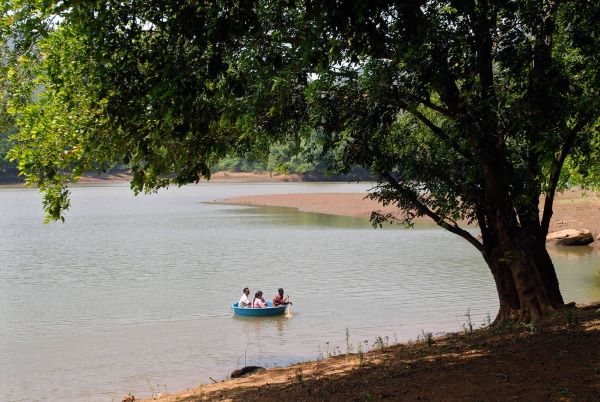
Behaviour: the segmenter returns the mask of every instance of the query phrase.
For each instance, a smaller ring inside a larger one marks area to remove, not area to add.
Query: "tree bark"
[[[487,233],[483,237],[485,257],[494,277],[499,296],[500,308],[495,323],[500,325],[508,319],[523,322],[537,320],[547,313],[553,311],[563,304],[553,266],[544,244],[540,243],[540,232],[535,225],[520,222],[511,199],[500,163],[488,165],[485,175],[485,193],[484,206]]]
[[[495,325],[500,325],[507,320],[525,322],[539,319],[544,315],[561,307],[563,303],[556,278],[551,261],[545,249],[535,251],[525,243],[518,241],[519,233],[504,233],[499,236],[498,240],[492,246],[486,245],[486,259],[495,281],[499,299],[499,311],[495,321]],[[538,264],[544,260],[543,266]]]
[[[501,262],[503,253],[500,247],[495,247],[486,253],[490,256],[485,258],[494,278],[499,299],[499,310],[493,325],[502,325],[508,319],[514,320],[520,306],[518,294],[513,280],[512,273],[509,266]]]
[[[558,279],[556,273],[555,268],[546,248],[545,236],[537,239],[531,245],[533,257],[537,268],[541,277],[547,295],[552,306],[557,307],[564,305],[564,301],[560,291]]]

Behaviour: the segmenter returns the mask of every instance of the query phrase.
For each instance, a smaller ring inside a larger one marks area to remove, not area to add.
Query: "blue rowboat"
[[[273,307],[271,301],[267,301],[268,308],[242,308],[238,307],[238,303],[234,303],[232,306],[235,315],[242,316],[257,316],[255,317],[264,316],[270,316],[281,315],[285,313],[287,305],[282,305]]]

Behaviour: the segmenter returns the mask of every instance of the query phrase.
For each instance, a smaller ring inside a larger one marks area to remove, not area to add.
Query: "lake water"
[[[230,371],[246,364],[283,365],[346,351],[346,327],[353,347],[371,348],[377,336],[390,343],[415,339],[422,332],[459,331],[467,320],[467,310],[475,327],[494,317],[498,305],[492,278],[478,253],[464,241],[432,226],[410,230],[393,228],[373,229],[365,219],[303,213],[284,208],[258,208],[211,204],[206,202],[240,195],[317,192],[355,192],[367,189],[369,184],[221,184],[215,183],[172,189],[148,196],[133,197],[127,185],[74,188],[72,208],[65,224],[43,224],[40,196],[35,190],[3,188],[0,193],[0,401],[112,401],[131,391],[139,398],[166,391],[172,392],[227,377]],[[600,259],[597,252],[589,248],[551,249],[565,300],[583,303],[600,300]],[[294,302],[291,318],[243,319],[233,317],[229,305],[237,301],[244,286],[263,291],[268,299],[282,286]]]

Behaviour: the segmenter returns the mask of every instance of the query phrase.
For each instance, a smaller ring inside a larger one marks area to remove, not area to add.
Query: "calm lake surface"
[[[214,183],[167,190],[154,195],[133,197],[127,185],[75,188],[66,224],[43,224],[40,196],[35,190],[0,188],[0,401],[112,401],[131,391],[139,398],[159,392],[173,392],[226,377],[233,370],[246,364],[283,365],[346,351],[346,327],[352,344],[370,348],[377,336],[390,343],[416,339],[424,330],[428,332],[459,331],[466,322],[467,310],[475,327],[496,314],[497,302],[493,280],[476,249],[459,238],[433,227],[406,230],[397,228],[372,229],[367,220],[306,213],[284,208],[258,208],[211,204],[206,202],[240,195],[318,192],[354,192],[368,189],[370,184],[222,184]],[[565,300],[582,303],[600,300],[600,258],[597,252],[588,248],[551,249]],[[283,286],[294,303],[291,318],[243,319],[233,317],[229,305],[237,301],[244,286],[263,291],[269,299]]]

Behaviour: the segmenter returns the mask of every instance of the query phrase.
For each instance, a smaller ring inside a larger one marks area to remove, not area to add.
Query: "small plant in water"
[[[345,337],[346,345],[346,358],[353,350],[353,346],[350,342],[350,335],[349,330],[350,329],[346,328],[346,333]]]
[[[317,357],[317,361],[323,360],[324,357],[322,352],[320,344],[319,343]]]
[[[473,325],[470,310],[470,308],[468,308],[464,316],[465,316],[466,320],[467,320],[466,323],[463,324],[463,328],[465,332],[465,334],[471,335],[473,332]]]
[[[385,345],[384,344],[383,338],[381,336],[377,336],[375,340],[373,346],[375,348],[379,348],[377,349],[383,350]]]
[[[489,327],[491,323],[491,317],[489,311],[486,315],[485,320],[482,322],[481,327],[482,328]]]

